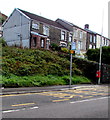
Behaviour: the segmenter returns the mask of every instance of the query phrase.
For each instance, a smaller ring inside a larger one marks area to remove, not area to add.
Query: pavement
[[[64,90],[67,89],[77,89],[82,88],[97,87],[108,87],[107,83],[106,85],[104,84],[100,85],[86,84],[81,84],[79,85],[71,85],[71,87],[68,85],[53,86],[41,87],[28,87],[14,88],[2,88],[4,87],[0,88],[1,90],[0,94],[3,95],[16,94],[31,93],[42,92],[55,90],[54,91]]]

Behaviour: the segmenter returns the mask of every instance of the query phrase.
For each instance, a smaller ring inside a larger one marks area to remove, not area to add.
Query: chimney
[[[89,29],[89,24],[85,24],[85,28],[83,29]]]

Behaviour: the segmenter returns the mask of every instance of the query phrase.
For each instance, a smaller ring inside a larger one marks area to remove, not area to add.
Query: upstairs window
[[[39,24],[37,23],[32,23],[32,28],[35,29],[39,29]]]
[[[90,42],[94,42],[92,40],[92,35],[90,35]]]
[[[44,25],[43,28],[43,34],[44,34],[48,36],[49,36],[49,27]]]
[[[66,40],[66,35],[65,31],[61,31],[61,40]]]
[[[84,38],[83,37],[83,32],[81,30],[80,35],[80,39]]]
[[[78,30],[76,29],[74,29],[74,37],[78,37]]]
[[[96,43],[96,36],[94,36],[93,42]]]

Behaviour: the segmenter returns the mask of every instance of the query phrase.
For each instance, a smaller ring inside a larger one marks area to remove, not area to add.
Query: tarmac
[[[74,90],[82,88],[97,87],[108,87],[107,83],[106,85],[104,84],[100,85],[86,84],[80,84],[78,85],[73,85],[69,86],[71,85],[67,85],[53,86],[39,87],[27,87],[13,88],[5,88],[1,87],[0,90],[1,88],[0,93],[0,95],[3,95],[16,94],[31,93],[36,93],[50,91],[58,91],[68,89],[76,89]]]

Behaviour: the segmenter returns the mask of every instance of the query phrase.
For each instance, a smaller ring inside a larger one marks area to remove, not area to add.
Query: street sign
[[[70,50],[70,53],[73,54],[74,54],[75,51],[74,50]]]
[[[72,42],[71,45],[71,50],[76,50],[76,42]]]

